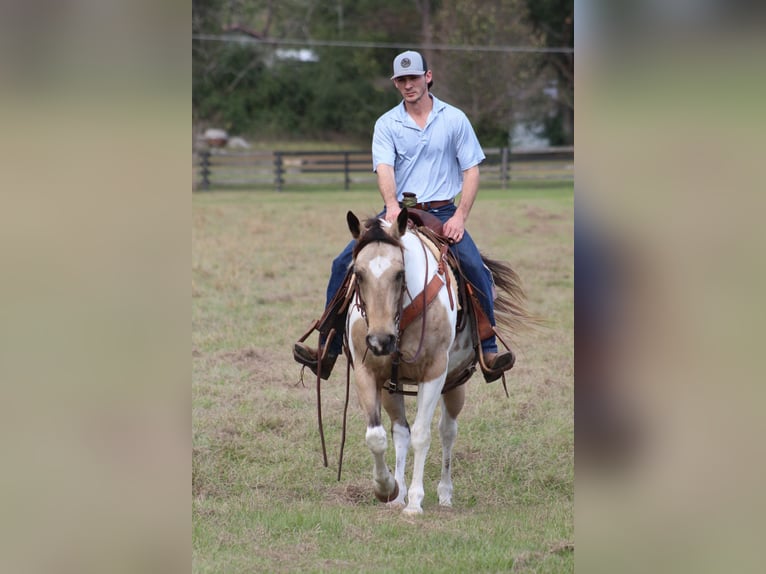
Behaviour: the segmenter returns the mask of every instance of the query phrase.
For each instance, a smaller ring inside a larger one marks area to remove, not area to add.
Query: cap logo
[[[401,66],[402,68],[406,68],[410,67],[411,63],[410,59],[408,58],[403,58],[401,61]]]

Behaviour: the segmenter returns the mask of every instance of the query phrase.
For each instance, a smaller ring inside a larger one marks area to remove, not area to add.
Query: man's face
[[[429,70],[423,75],[414,75],[402,76],[394,79],[393,81],[406,103],[417,103],[427,92],[427,85],[431,78],[431,71]]]

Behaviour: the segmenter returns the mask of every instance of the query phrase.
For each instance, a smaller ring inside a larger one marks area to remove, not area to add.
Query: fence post
[[[509,156],[509,148],[503,147],[501,150],[501,175],[502,187],[505,191],[509,178],[510,165]]]
[[[203,190],[209,190],[210,186],[209,176],[211,172],[209,168],[210,166],[210,150],[204,149],[199,152],[200,160],[201,160],[200,167],[200,174],[202,179],[200,188]]]
[[[282,175],[284,174],[282,152],[278,151],[274,152],[275,160],[274,158],[275,170],[275,185],[278,192],[282,192],[282,186],[284,182]]]
[[[350,187],[350,181],[351,183],[350,176],[350,155],[347,150],[344,154],[344,189],[349,191]]]

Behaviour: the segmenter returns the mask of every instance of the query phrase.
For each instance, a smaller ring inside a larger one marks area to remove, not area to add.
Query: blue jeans
[[[493,326],[495,325],[494,308],[492,297],[492,282],[491,273],[484,265],[478,248],[466,230],[461,241],[449,247],[458,260],[465,276],[474,286],[481,306]],[[327,306],[341,286],[347,271],[353,260],[352,254],[355,243],[353,239],[340,254],[333,260],[327,291]],[[457,208],[454,203],[429,210],[430,213],[436,216],[444,223],[451,218]],[[336,333],[330,344],[329,353],[340,354],[342,346],[343,333]],[[498,352],[495,335],[481,342],[482,352]],[[386,212],[385,208],[378,216],[384,216]]]

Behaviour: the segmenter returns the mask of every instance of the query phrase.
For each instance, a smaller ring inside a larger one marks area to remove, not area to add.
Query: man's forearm
[[[385,164],[380,164],[377,168],[377,180],[379,193],[380,193],[384,203],[388,210],[391,210],[394,206],[398,207],[396,184],[393,167]]]
[[[460,202],[456,211],[462,216],[463,220],[467,220],[478,192],[479,186],[479,168],[478,165],[468,169],[463,172],[463,181]]]

